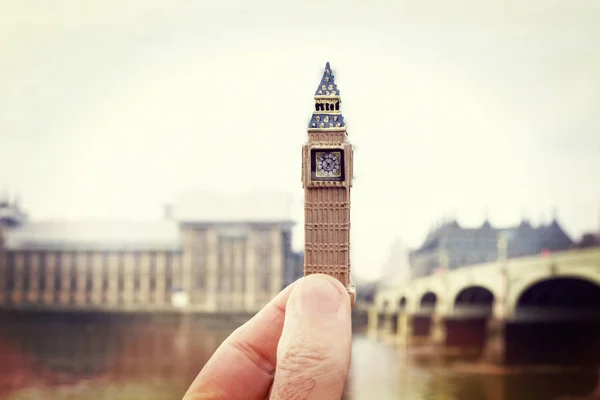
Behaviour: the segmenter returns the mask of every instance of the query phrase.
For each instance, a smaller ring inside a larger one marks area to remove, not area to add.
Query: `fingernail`
[[[320,314],[335,314],[340,307],[341,301],[341,293],[334,285],[325,278],[317,276],[309,276],[300,282],[296,289],[298,292],[298,306],[300,313],[309,315]]]

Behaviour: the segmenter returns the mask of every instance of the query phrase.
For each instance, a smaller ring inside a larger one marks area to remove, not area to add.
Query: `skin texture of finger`
[[[246,399],[264,399],[273,380],[273,375],[275,371],[277,346],[283,327],[286,303],[296,282],[286,288],[250,320],[235,331],[222,343],[196,378],[188,390],[183,400]]]
[[[284,326],[277,350],[277,368],[271,394],[271,399],[282,400],[325,400],[340,399],[347,376],[350,364],[352,335],[351,330],[351,308],[348,293],[340,282],[327,275],[315,274],[298,281],[291,294],[287,303]]]

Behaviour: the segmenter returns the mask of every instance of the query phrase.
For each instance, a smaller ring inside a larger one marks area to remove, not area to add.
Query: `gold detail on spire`
[[[331,84],[329,84],[328,88],[329,90],[333,90],[333,85]]]
[[[324,78],[325,82],[329,82],[330,80],[329,76],[327,76]]]
[[[333,119],[334,121],[338,121],[338,116],[334,116]]]
[[[324,123],[320,123],[319,127],[323,128],[324,127]]]
[[[320,116],[316,115],[318,116],[315,117],[316,121],[320,121]]]
[[[325,116],[324,118],[324,122],[329,122],[329,116]]]

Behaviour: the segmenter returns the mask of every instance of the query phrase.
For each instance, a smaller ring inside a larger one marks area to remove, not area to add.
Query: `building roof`
[[[309,129],[345,129],[345,123],[344,118],[341,112],[340,103],[341,105],[340,93],[335,81],[329,62],[327,61],[322,78],[315,92],[315,109],[309,123]],[[324,100],[330,104],[337,103],[337,108],[334,110],[319,110],[316,105]]]
[[[557,221],[553,220],[549,225],[541,225],[537,227],[533,227],[528,220],[523,220],[518,226],[504,227],[494,227],[486,220],[482,226],[474,228],[465,228],[461,226],[455,221],[450,221],[445,223],[429,233],[423,243],[417,251],[428,250],[437,247],[444,238],[455,236],[458,237],[491,237],[496,238],[499,233],[503,233],[507,234],[509,238],[516,238],[520,236],[534,235],[543,240],[549,239],[556,234],[560,234],[564,240],[572,242]]]
[[[244,195],[219,195],[207,192],[196,192],[180,196],[173,206],[168,207],[168,214],[165,219],[154,221],[54,221],[26,222],[21,224],[8,226],[4,230],[4,244],[7,249],[48,250],[90,250],[107,251],[116,250],[166,251],[181,249],[180,231],[180,223],[203,223],[220,224],[220,235],[236,237],[245,236],[248,227],[242,224],[253,223],[265,224],[277,223],[294,224],[291,216],[292,196],[280,193],[251,193]]]
[[[28,216],[19,208],[18,204],[12,204],[5,200],[0,200],[0,226],[12,227],[20,225],[26,222]]]
[[[162,220],[164,221],[96,221],[82,222],[62,221],[34,222],[25,224],[19,228],[5,231],[5,244],[7,249],[72,250],[134,250],[157,251],[176,250],[180,248],[180,231],[176,221]]]
[[[191,192],[181,196],[173,203],[172,214],[174,219],[184,223],[232,223],[292,223],[292,196],[284,193],[271,192],[249,193],[237,195],[220,195],[209,192]]]
[[[339,96],[340,94],[336,84],[334,80],[334,76],[329,63],[327,61],[321,81],[315,92],[315,96]]]

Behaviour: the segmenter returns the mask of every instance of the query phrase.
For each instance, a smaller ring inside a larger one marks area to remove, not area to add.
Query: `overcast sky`
[[[0,0],[0,185],[20,194],[24,205],[34,219],[161,218],[162,205],[183,192],[201,189],[222,192],[241,192],[256,188],[290,192],[296,200],[292,216],[303,223],[300,150],[313,107],[313,96],[326,61],[330,60],[341,95],[350,139],[355,145],[355,183],[352,200],[352,266],[361,277],[376,278],[389,255],[389,246],[397,239],[410,246],[418,246],[433,223],[444,215],[456,215],[461,225],[481,225],[487,208],[492,225],[515,224],[524,215],[537,224],[557,207],[560,222],[574,238],[600,225],[600,3],[594,0],[468,1],[429,0],[391,1],[209,1],[109,0],[102,1]],[[296,247],[302,246],[301,225],[296,234]]]

